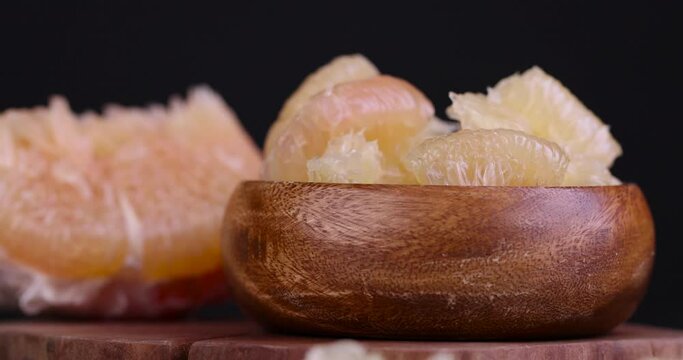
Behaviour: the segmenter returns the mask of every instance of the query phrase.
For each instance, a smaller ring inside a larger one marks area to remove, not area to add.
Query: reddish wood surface
[[[315,345],[328,343],[335,340],[327,338],[297,337],[264,333],[252,324],[234,322],[212,323],[90,323],[48,323],[16,322],[0,324],[0,359],[90,359],[94,360],[107,359],[188,359],[192,360],[215,359],[302,359],[308,349]],[[407,360],[424,359],[436,353],[451,354],[453,359],[603,359],[644,359],[654,357],[664,359],[683,359],[683,331],[637,325],[622,325],[608,335],[595,338],[567,340],[523,342],[421,342],[362,340],[361,343],[371,351],[381,353],[386,360],[399,359]]]
[[[259,181],[241,183],[228,205],[223,237],[224,262],[234,297],[253,317],[269,327],[291,333],[353,337],[420,340],[545,339],[603,334],[630,317],[644,294],[652,267],[655,247],[653,222],[645,198],[637,185],[585,187],[479,187],[332,184]]]
[[[371,351],[381,353],[386,360],[399,359],[403,360],[424,359],[437,353],[450,354],[452,359],[498,359],[523,360],[546,359],[560,360],[599,359],[603,360],[616,359],[622,360],[655,358],[670,359],[683,359],[683,331],[635,325],[622,325],[606,336],[588,339],[524,342],[425,342],[366,340],[361,342]],[[190,359],[255,359],[302,359],[306,352],[311,346],[331,341],[330,339],[265,335],[258,335],[233,338],[215,339],[196,342],[190,349]]]
[[[16,322],[0,324],[0,360],[37,359],[94,359],[138,359],[143,360],[186,359],[190,347],[194,342],[205,339],[234,336],[256,332],[254,325],[234,322],[228,323],[188,323],[168,322],[146,323],[115,323],[107,322],[93,323]]]

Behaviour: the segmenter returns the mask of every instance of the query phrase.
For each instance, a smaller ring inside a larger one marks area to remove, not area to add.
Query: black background
[[[372,59],[383,72],[406,78],[425,92],[435,103],[439,116],[448,105],[447,91],[482,91],[502,77],[537,64],[566,84],[584,103],[607,122],[626,152],[615,164],[614,173],[623,180],[639,183],[650,201],[657,227],[657,261],[650,291],[635,317],[637,321],[683,328],[683,244],[680,217],[681,193],[681,112],[683,108],[681,41],[683,14],[674,1],[643,3],[558,1],[536,2],[433,2],[387,3],[322,1],[306,5],[289,2],[266,4],[255,2],[144,2],[125,6],[115,1],[92,1],[74,6],[54,1],[41,3],[0,4],[0,108],[42,105],[50,94],[66,94],[75,110],[96,109],[109,102],[137,105],[164,101],[173,93],[184,93],[191,84],[208,83],[224,96],[259,144],[285,98],[309,72],[339,54],[360,52]]]

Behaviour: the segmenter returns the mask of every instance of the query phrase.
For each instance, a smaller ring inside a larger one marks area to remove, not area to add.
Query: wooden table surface
[[[256,326],[247,322],[84,323],[70,322],[40,322],[21,321],[0,323],[0,359],[168,359],[302,359],[308,349],[315,345],[328,343],[336,340],[327,338],[297,337],[265,333]],[[437,353],[444,354],[443,359],[651,359],[683,359],[683,331],[639,325],[623,325],[606,336],[596,338],[552,341],[516,342],[428,342],[360,340],[369,351],[380,353],[387,359],[425,359]]]

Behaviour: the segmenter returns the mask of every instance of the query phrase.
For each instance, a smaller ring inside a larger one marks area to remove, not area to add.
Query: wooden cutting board
[[[0,359],[145,359],[302,359],[307,350],[314,345],[328,343],[336,339],[291,336],[267,334],[254,325],[246,322],[211,322],[101,323],[12,322],[0,324]],[[360,342],[370,351],[380,353],[387,359],[425,359],[437,353],[442,354],[443,359],[568,359],[683,359],[683,331],[639,325],[622,325],[610,334],[599,338],[550,341],[518,342],[422,342],[365,340]]]

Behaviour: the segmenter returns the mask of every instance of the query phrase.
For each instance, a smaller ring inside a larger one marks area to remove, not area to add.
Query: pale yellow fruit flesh
[[[282,127],[270,130],[280,132],[265,149],[265,168],[264,175],[267,180],[308,181],[307,168],[308,160],[322,155],[333,138],[362,131],[366,140],[377,142],[386,164],[392,164],[397,173],[382,179],[387,182],[395,182],[402,177],[401,157],[410,149],[412,137],[426,128],[432,120],[434,111],[432,104],[422,93],[406,81],[390,76],[382,75],[363,80],[341,83],[315,95]]]
[[[384,175],[382,163],[382,154],[376,141],[367,141],[362,132],[347,134],[330,140],[324,154],[320,156],[307,161],[308,180],[314,182],[341,183],[378,183]]]
[[[290,118],[312,97],[320,92],[342,83],[366,79],[380,75],[378,70],[375,65],[362,55],[358,54],[346,55],[337,57],[308,76],[304,80],[294,93],[287,99],[278,117],[278,121]]]
[[[186,102],[175,98],[168,107],[154,106],[146,109],[111,107],[101,115],[93,113],[74,115],[64,100],[57,98],[48,107],[26,110],[10,110],[0,114],[0,249],[13,261],[52,276],[75,279],[110,276],[121,271],[140,274],[145,279],[160,280],[197,275],[218,269],[220,226],[225,204],[234,187],[243,179],[257,179],[261,162],[258,150],[222,99],[207,88],[198,88],[191,92]]]
[[[568,159],[563,150],[556,144],[518,131],[500,129],[498,130],[462,130],[453,134],[440,136],[428,139],[411,151],[405,159],[406,166],[413,173],[420,184],[427,185],[494,186],[556,186],[562,183],[568,163]]]
[[[622,153],[621,147],[611,135],[608,127],[557,80],[545,73],[539,67],[534,67],[521,74],[516,74],[502,80],[494,87],[489,89],[487,95],[471,93],[459,94],[451,94],[452,104],[446,112],[451,118],[459,120],[464,129],[511,129],[524,131],[530,134],[559,144],[570,158],[567,173],[562,185],[611,185],[621,183],[608,171],[614,160]]]
[[[308,102],[310,98],[325,90],[327,90],[338,84],[372,78],[380,74],[375,65],[362,55],[357,54],[339,56],[335,58],[327,64],[321,67],[307,77],[287,100],[281,110],[276,121],[272,125],[267,135],[264,148],[266,153],[273,150],[276,145],[277,139],[281,136],[281,132],[289,123],[297,112]]]
[[[267,137],[266,150],[265,178],[269,180],[381,183],[438,183],[439,174],[433,166],[429,176],[406,164],[415,164],[414,154],[432,145],[431,152],[464,151],[460,154],[432,155],[433,162],[445,161],[444,184],[558,186],[609,185],[621,183],[608,171],[614,160],[621,154],[621,148],[611,135],[608,127],[559,82],[537,67],[502,80],[486,94],[450,94],[454,104],[447,110],[449,116],[460,121],[462,129],[515,130],[514,136],[503,131],[476,133],[467,132],[440,138],[440,143],[428,139],[451,132],[450,127],[434,117],[430,102],[409,84],[385,86],[379,79],[398,79],[379,75],[376,67],[361,55],[337,58],[308,77],[287,102]],[[461,162],[449,176],[448,168],[456,158]],[[455,146],[451,139],[461,139],[457,144],[470,144]],[[476,141],[483,142],[476,152]],[[491,141],[501,141],[495,147]],[[485,165],[486,158],[493,162]]]

